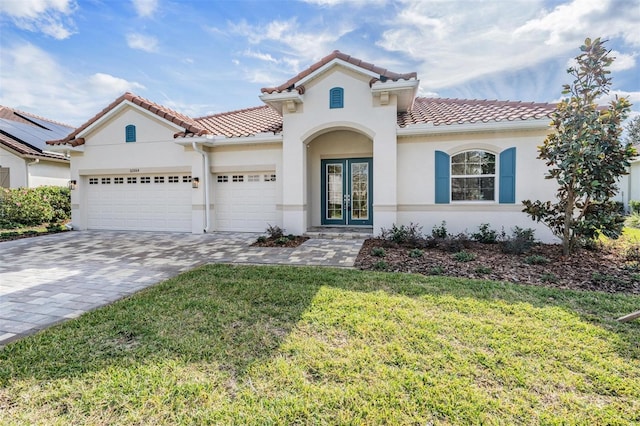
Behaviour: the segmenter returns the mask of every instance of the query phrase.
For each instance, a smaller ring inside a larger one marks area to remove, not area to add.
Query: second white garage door
[[[276,175],[272,173],[257,172],[253,173],[242,173],[218,174],[214,176],[214,195],[215,229],[221,231],[258,232],[264,232],[269,225],[279,225],[276,210]]]
[[[163,175],[130,176],[90,176],[87,180],[87,229],[160,231],[191,232],[192,228],[192,200],[191,175]]]

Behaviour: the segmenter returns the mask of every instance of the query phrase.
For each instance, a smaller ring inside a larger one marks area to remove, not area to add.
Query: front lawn
[[[547,288],[477,280],[319,268],[211,265],[193,270],[117,303],[8,345],[0,351],[0,423],[5,424],[472,424],[630,424],[640,422],[640,322],[618,323],[614,319],[639,308],[640,296]]]

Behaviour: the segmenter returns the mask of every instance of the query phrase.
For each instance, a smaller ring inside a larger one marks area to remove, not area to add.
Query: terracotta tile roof
[[[222,113],[194,119],[200,126],[207,130],[209,134],[226,136],[227,137],[239,137],[250,136],[262,133],[272,133],[276,134],[282,132],[282,117],[272,108],[267,105]],[[185,137],[184,132],[173,136],[175,137],[180,136]]]
[[[385,69],[363,61],[336,50],[329,55],[323,58],[283,84],[279,86],[262,88],[260,92],[270,94],[276,92],[288,91],[293,89],[298,90],[301,94],[304,93],[304,87],[295,87],[295,84],[315,71],[335,59],[340,59],[351,64],[372,72],[381,77],[372,79],[371,83],[379,80],[384,81],[390,80],[392,81],[416,79],[418,74],[414,72],[402,74],[392,72]]]
[[[398,114],[397,119],[399,127],[405,127],[409,125],[420,124],[446,125],[485,122],[493,122],[548,118],[557,105],[546,103],[535,103],[489,100],[474,100],[439,98],[416,98],[411,110]]]
[[[190,134],[203,135],[209,133],[191,118],[161,105],[155,103],[129,92],[126,92],[88,121],[66,137],[62,139],[47,141],[48,144],[55,145],[69,144],[75,146],[84,144],[84,138],[76,138],[77,135],[97,121],[110,111],[126,100],[147,110],[166,120],[171,122],[185,129],[186,133]]]
[[[73,127],[62,123],[19,110],[0,105],[0,144],[10,149],[23,156],[35,158],[55,159],[69,161],[63,154],[47,152],[45,143],[47,138],[59,136],[67,133],[73,130]]]

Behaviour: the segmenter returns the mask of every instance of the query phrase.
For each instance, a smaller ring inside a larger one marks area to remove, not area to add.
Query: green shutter
[[[512,147],[501,152],[500,155],[499,178],[499,203],[515,203],[515,188],[516,166],[516,148]]]
[[[449,155],[441,151],[435,151],[435,203],[440,204],[448,204],[450,199],[450,166]]]

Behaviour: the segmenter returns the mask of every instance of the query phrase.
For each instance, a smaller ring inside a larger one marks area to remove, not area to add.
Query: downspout
[[[33,161],[29,162],[26,163],[27,167],[25,168],[26,174],[26,188],[30,188],[30,174],[29,167],[35,164],[37,164],[41,161],[38,159],[34,159]]]
[[[209,157],[205,151],[198,148],[197,143],[193,140],[192,145],[194,150],[202,155],[204,162],[204,168],[205,172],[203,178],[203,182],[205,197],[205,226],[204,231],[206,234],[209,230],[211,221],[210,220],[210,202],[209,179]]]

